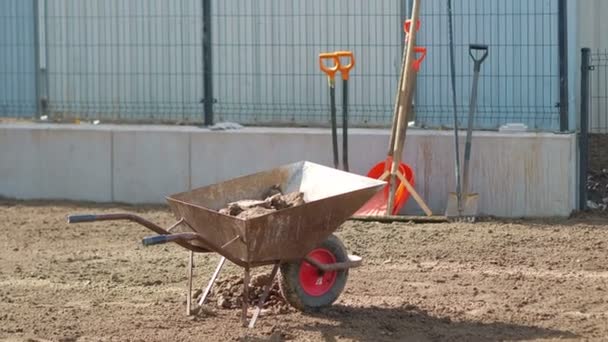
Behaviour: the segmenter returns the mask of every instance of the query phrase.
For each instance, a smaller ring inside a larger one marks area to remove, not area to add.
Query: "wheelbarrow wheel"
[[[339,297],[345,286],[348,276],[348,269],[336,271],[324,272],[320,272],[317,268],[302,259],[301,261],[297,262],[281,264],[280,271],[279,284],[281,292],[286,301],[293,307],[302,311],[313,311],[331,305]],[[348,255],[346,249],[342,243],[335,235],[332,235],[315,249],[308,253],[308,257],[316,260],[321,263],[328,264],[348,261]]]

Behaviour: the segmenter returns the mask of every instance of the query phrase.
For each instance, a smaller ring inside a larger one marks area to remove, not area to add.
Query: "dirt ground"
[[[141,226],[120,222],[108,222],[67,225],[66,215],[81,213],[135,212],[166,227],[174,221],[166,208],[145,208],[0,201],[0,339],[7,341],[242,341],[410,341],[601,340],[608,338],[608,218],[596,216],[546,221],[480,222],[473,224],[386,224],[346,222],[337,233],[350,251],[364,257],[364,266],[351,270],[347,287],[334,306],[316,313],[301,313],[292,309],[282,313],[270,313],[261,317],[254,331],[240,327],[238,309],[221,309],[211,304],[194,317],[185,316],[186,269],[188,252],[174,244],[150,247],[141,246],[141,238],[153,234]],[[195,255],[196,286],[203,286],[218,260],[218,255]],[[233,273],[239,270],[231,264],[226,272]]]

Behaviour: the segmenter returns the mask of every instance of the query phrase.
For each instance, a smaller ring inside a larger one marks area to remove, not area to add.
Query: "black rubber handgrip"
[[[72,216],[68,216],[68,223],[78,223],[89,222],[93,222],[97,220],[97,215],[70,215]]]
[[[172,241],[174,239],[171,239],[169,235],[158,235],[156,236],[146,237],[142,239],[142,242],[144,246],[149,246],[167,243]]]
[[[478,44],[470,44],[469,47],[472,50],[488,50],[488,45]]]

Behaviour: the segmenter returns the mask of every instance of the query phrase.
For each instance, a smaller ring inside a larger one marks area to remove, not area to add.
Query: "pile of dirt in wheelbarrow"
[[[222,280],[218,280],[214,286],[209,296],[208,302],[214,304],[220,309],[240,309],[242,306],[243,280],[241,276],[234,275]],[[274,313],[286,313],[290,312],[290,306],[285,301],[280,293],[278,282],[276,277],[265,301],[263,308],[271,311]],[[270,281],[270,274],[264,273],[252,277],[249,286],[249,303],[250,307],[257,306],[264,290],[264,286]]]
[[[248,219],[265,215],[272,212],[304,204],[303,193],[301,192],[294,192],[286,194],[281,193],[280,186],[275,185],[264,194],[261,199],[245,199],[229,203],[226,207],[219,210],[219,213],[244,219]]]

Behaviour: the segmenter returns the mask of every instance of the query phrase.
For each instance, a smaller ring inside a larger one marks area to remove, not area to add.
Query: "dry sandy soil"
[[[262,316],[255,330],[243,329],[239,322],[239,310],[218,308],[211,304],[192,318],[185,315],[185,298],[187,251],[175,245],[143,247],[140,239],[152,232],[131,223],[113,222],[67,225],[66,215],[78,213],[136,212],[155,222],[168,226],[173,220],[166,208],[145,208],[3,201],[0,205],[0,339],[7,341],[239,341],[407,341],[608,340],[608,218],[589,216],[557,221],[479,222],[475,224],[386,224],[346,222],[337,233],[351,252],[365,257],[364,266],[351,270],[346,290],[333,307],[314,313],[301,313],[291,309],[285,313]],[[202,287],[218,259],[217,255],[196,255],[195,283]],[[233,273],[239,270],[232,265],[226,270]]]

